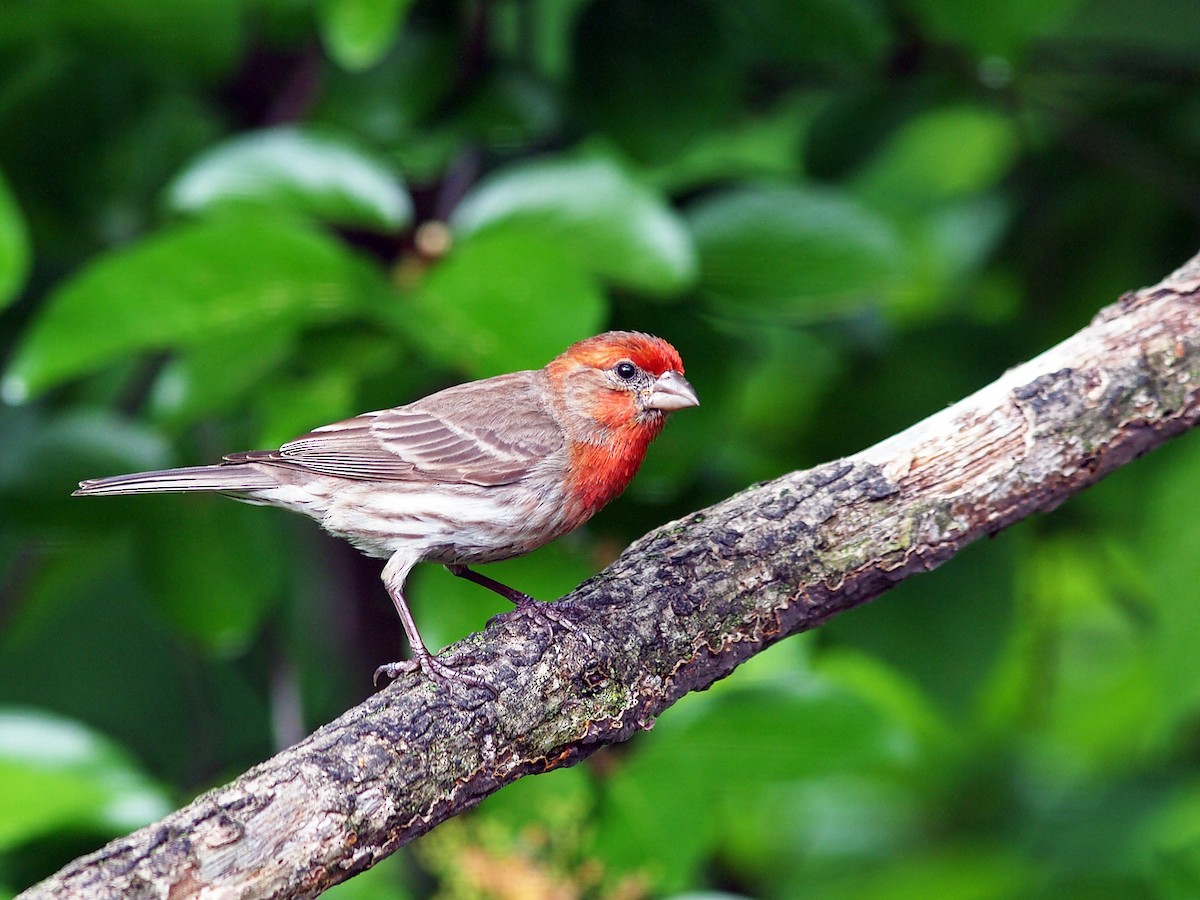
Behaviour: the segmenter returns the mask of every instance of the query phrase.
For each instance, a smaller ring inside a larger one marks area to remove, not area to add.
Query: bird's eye
[[[627,381],[633,379],[637,372],[637,368],[632,362],[626,361],[620,361],[613,369],[620,378]]]

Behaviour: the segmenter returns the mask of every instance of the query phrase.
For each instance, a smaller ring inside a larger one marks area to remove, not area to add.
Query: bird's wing
[[[406,406],[365,414],[312,431],[283,445],[278,451],[262,451],[226,457],[231,461],[255,461],[297,467],[328,475],[361,480],[436,481],[492,485],[513,483],[538,462],[564,447],[562,431],[543,405],[535,373],[523,372],[447,389]]]

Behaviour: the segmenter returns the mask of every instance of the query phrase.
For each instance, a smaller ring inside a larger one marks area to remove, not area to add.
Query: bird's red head
[[[608,332],[574,344],[545,367],[560,403],[558,413],[568,440],[571,460],[569,472],[569,509],[577,525],[620,493],[632,478],[644,458],[649,443],[661,432],[667,412],[699,404],[695,392],[683,377],[683,363],[676,349],[660,338],[636,332]]]
[[[644,430],[648,432],[647,442],[661,430],[665,413],[698,404],[695,392],[683,377],[683,363],[676,349],[663,339],[642,333],[615,331],[601,334],[574,344],[547,365],[546,370],[570,410],[587,416],[590,426]]]
[[[559,358],[599,369],[608,369],[627,359],[646,372],[657,377],[669,371],[684,373],[683,364],[679,354],[671,344],[660,338],[643,333],[614,331],[601,334],[576,343],[567,349]]]

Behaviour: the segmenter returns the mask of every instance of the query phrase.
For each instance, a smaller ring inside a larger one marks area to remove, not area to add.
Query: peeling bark
[[[611,567],[569,594],[574,631],[515,615],[451,648],[473,658],[464,668],[498,689],[498,694],[408,675],[291,748],[162,820],[75,861],[21,897],[139,898],[310,897],[364,869],[518,777],[576,763],[602,746],[629,738],[687,692],[705,688],[766,646],[877,596],[899,580],[937,566],[972,541],[1057,504],[1200,420],[1200,255],[1158,285],[1121,298],[1082,331],[961,402],[854,456],[763,483],[649,534],[630,547]]]

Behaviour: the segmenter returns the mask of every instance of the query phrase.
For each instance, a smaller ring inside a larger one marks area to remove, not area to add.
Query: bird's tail
[[[203,491],[237,493],[276,487],[279,482],[257,466],[242,464],[218,464],[129,474],[82,481],[73,496]]]

